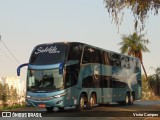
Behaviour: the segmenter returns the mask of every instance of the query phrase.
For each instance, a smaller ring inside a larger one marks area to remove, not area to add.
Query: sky
[[[7,50],[2,42],[0,42],[0,77],[9,76],[16,76],[16,70],[19,65],[23,63],[28,63],[30,55],[34,47],[39,44],[43,43],[47,43],[65,41],[76,41],[85,43],[116,52],[120,52],[118,43],[121,42],[121,38],[123,34],[128,35],[133,33],[134,31],[133,15],[131,14],[129,10],[126,10],[122,25],[120,26],[119,30],[113,22],[111,17],[108,13],[103,0],[0,0],[0,32],[1,38],[7,47],[19,62],[18,64]],[[145,38],[149,39],[151,43],[146,46],[150,49],[150,53],[144,53],[143,56],[144,65],[148,74],[153,74],[154,70],[149,68],[152,66],[155,68],[160,67],[160,54],[159,56],[160,48],[160,15],[156,16],[150,14],[150,15],[146,23]],[[22,76],[26,77],[26,73],[24,69],[22,72]]]

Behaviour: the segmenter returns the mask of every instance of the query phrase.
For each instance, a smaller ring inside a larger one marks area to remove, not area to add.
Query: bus
[[[27,71],[26,96],[26,102],[28,106],[32,106],[37,107],[46,108],[47,111],[52,111],[55,107],[60,109],[58,110],[64,110],[65,107],[75,106],[77,110],[82,110],[86,108],[92,109],[95,105],[100,104],[107,104],[113,102],[125,105],[132,105],[135,100],[141,99],[142,92],[141,73],[141,67],[140,60],[137,58],[121,54],[107,50],[83,43],[77,42],[57,42],[51,43],[37,45],[33,50],[28,63],[20,65],[17,69],[17,75],[20,76],[20,69],[24,66],[28,67]]]

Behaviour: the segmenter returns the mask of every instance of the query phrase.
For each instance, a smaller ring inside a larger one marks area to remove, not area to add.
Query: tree
[[[3,90],[2,91],[1,96],[2,104],[3,108],[5,106],[7,106],[7,94],[8,90],[7,92],[8,88],[8,85],[6,84],[5,83],[2,87]]]
[[[105,6],[107,9],[109,13],[110,14],[112,15],[112,19],[118,27],[120,25],[123,20],[123,18],[124,12],[126,8],[131,10],[132,15],[133,13],[135,25],[134,25],[136,30],[140,22],[141,24],[140,30],[144,30],[145,26],[146,19],[149,17],[149,12],[153,13],[154,15],[158,15],[158,11],[160,7],[160,0],[104,0]]]
[[[0,101],[2,97],[3,86],[0,82]]]
[[[156,74],[151,75],[149,79],[149,85],[152,90],[156,96],[159,95],[160,95],[160,85],[159,87],[160,83],[160,67],[154,68],[155,67],[151,67],[151,69],[154,69],[155,73]]]
[[[17,100],[18,96],[17,91],[17,89],[12,86],[10,88],[10,96],[12,97],[10,97],[12,101]]]
[[[13,98],[14,100],[18,100],[18,98],[17,89],[15,87],[13,90]]]
[[[149,52],[149,50],[145,45],[149,43],[149,40],[147,39],[142,38],[144,37],[144,34],[138,35],[137,32],[132,33],[134,34],[128,36],[124,35],[122,37],[122,42],[119,43],[120,46],[121,44],[120,50],[122,54],[127,54],[131,56],[134,56],[139,58],[143,69],[146,77],[147,79],[147,74],[143,64],[142,56],[142,52]]]

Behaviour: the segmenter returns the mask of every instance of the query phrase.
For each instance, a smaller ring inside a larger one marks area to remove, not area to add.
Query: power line
[[[8,51],[18,64],[21,64],[17,59],[12,53],[6,45],[1,38],[1,37],[0,35],[0,40],[5,47]]]
[[[10,54],[15,60],[18,64],[21,64],[18,60],[13,54],[7,46],[3,41],[1,38],[1,34],[0,36],[0,42],[2,42],[2,43],[6,49],[7,49]],[[15,64],[16,64],[5,52],[0,49],[1,52],[9,59]],[[27,71],[25,70],[27,69],[23,68],[24,71]]]
[[[5,53],[1,48],[0,51],[13,63],[17,66],[17,64]]]

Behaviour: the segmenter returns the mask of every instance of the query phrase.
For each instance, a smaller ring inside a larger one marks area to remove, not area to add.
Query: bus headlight
[[[53,96],[56,98],[59,98],[63,95],[55,95],[57,96]]]
[[[67,93],[63,93],[58,95],[52,96],[55,98],[59,98],[63,96],[69,92],[65,92]]]
[[[30,98],[32,97],[28,95],[25,97]]]

